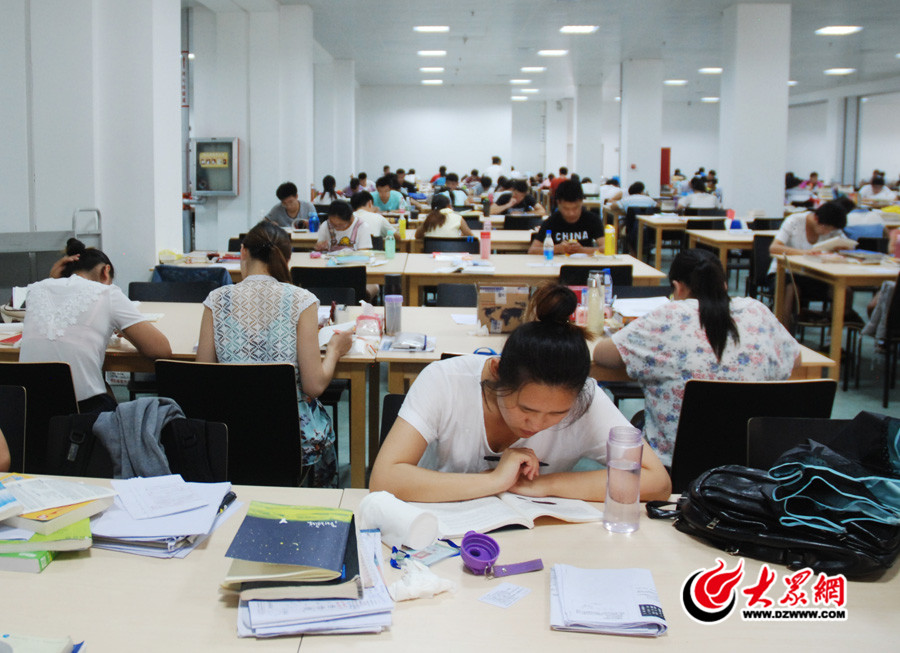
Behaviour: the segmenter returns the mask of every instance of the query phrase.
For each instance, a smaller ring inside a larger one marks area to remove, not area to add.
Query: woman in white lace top
[[[144,355],[151,359],[171,357],[170,344],[165,336],[159,332],[113,282],[114,269],[108,257],[100,250],[87,247],[74,237],[67,242],[66,255],[54,264],[49,278],[28,286],[27,307],[19,358],[23,362],[63,361],[69,363],[80,413],[115,409],[116,402],[105,384],[102,369],[109,340],[114,331],[118,331]]]
[[[327,388],[333,376],[338,359],[350,349],[351,333],[338,333],[329,341],[324,359],[320,354],[318,343],[317,299],[311,292],[291,285],[287,263],[291,255],[291,241],[283,229],[267,221],[261,221],[243,239],[240,252],[243,282],[215,289],[205,300],[197,356],[199,362],[260,363],[289,362],[296,368],[303,468],[301,472],[301,485],[335,487],[337,483],[335,447],[335,436],[329,415],[316,398]]]

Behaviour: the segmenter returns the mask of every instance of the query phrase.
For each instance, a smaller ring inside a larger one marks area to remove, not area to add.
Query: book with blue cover
[[[22,505],[8,489],[0,481],[0,521],[12,517],[21,513],[23,509]]]

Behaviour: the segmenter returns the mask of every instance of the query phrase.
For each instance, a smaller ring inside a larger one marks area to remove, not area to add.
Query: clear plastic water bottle
[[[602,287],[602,277],[598,271],[590,271],[587,282],[587,291],[588,295],[587,304],[587,328],[597,337],[602,337],[604,330],[604,322],[605,316],[604,303],[605,303]]]
[[[605,292],[605,302],[607,306],[612,306],[614,297],[611,269],[609,268],[603,268],[603,284]]]
[[[390,260],[395,258],[396,246],[395,237],[394,239],[393,231],[388,231],[387,235],[386,235],[384,240],[385,256],[386,259]]]
[[[622,533],[629,533],[638,529],[640,512],[640,477],[643,442],[640,430],[631,426],[611,427],[607,444],[607,467],[608,473],[606,498],[604,504],[604,527],[611,532]]]
[[[318,231],[320,224],[319,219],[315,211],[310,211],[308,218],[308,225],[310,233],[314,233]]]
[[[545,259],[548,262],[552,261],[554,257],[554,245],[551,232],[549,230],[546,232],[546,236],[543,243],[543,251]]]

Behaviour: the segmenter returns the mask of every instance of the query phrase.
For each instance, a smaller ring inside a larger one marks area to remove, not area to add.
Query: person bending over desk
[[[287,261],[291,255],[291,242],[286,232],[268,221],[262,221],[252,228],[244,239],[240,249],[242,281],[235,285],[224,286],[212,291],[205,301],[196,360],[211,363],[290,363],[295,367],[302,453],[301,485],[320,487],[336,487],[337,479],[334,430],[328,413],[316,398],[323,393],[331,381],[337,361],[351,348],[350,332],[336,333],[329,342],[323,360],[318,345],[317,299],[312,293],[291,284]]]
[[[167,339],[136,307],[113,282],[115,270],[106,254],[95,248],[88,248],[79,240],[72,238],[67,241],[66,255],[54,263],[47,279],[28,286],[27,306],[19,357],[20,362],[64,361],[70,365],[76,398],[81,413],[115,410],[116,401],[104,380],[103,366],[110,339],[114,332],[119,332],[150,360],[171,357],[171,347]]]
[[[448,196],[441,194],[436,194],[432,196],[431,210],[415,231],[415,239],[420,240],[426,236],[437,237],[470,237],[474,235],[470,228],[461,215],[453,211],[450,205],[450,200]]]
[[[2,430],[0,430],[0,472],[5,472],[9,471],[11,464],[11,457],[7,442],[3,434]]]
[[[584,194],[580,182],[573,180],[564,180],[556,189],[556,199],[557,209],[542,224],[538,232],[534,235],[528,252],[530,254],[542,254],[544,240],[548,231],[552,234],[555,254],[566,254],[581,253],[592,254],[603,245],[604,229],[599,217],[583,207]]]
[[[362,220],[354,215],[350,205],[343,201],[334,201],[329,206],[327,218],[319,229],[315,250],[333,252],[348,248],[355,250],[372,248],[371,234],[368,225]]]
[[[543,205],[538,202],[534,196],[529,193],[529,188],[526,181],[517,179],[512,181],[512,191],[508,194],[504,193],[490,209],[490,214],[504,214],[520,212],[527,213],[534,215],[546,215]]]
[[[709,250],[691,249],[680,252],[673,261],[669,274],[675,300],[632,322],[609,338],[603,339],[595,347],[593,355],[595,364],[608,368],[626,369],[629,376],[641,384],[645,395],[646,417],[644,435],[665,465],[671,465],[685,384],[690,378],[738,381],[774,381],[787,379],[799,362],[800,347],[767,307],[754,299],[743,297],[729,298],[723,268],[718,258]]]
[[[370,490],[387,490],[402,500],[431,502],[465,500],[509,491],[530,496],[558,496],[600,501],[605,498],[606,470],[571,472],[573,466],[582,456],[603,463],[606,459],[606,443],[610,427],[629,424],[589,375],[590,357],[583,329],[567,321],[578,303],[572,290],[554,283],[539,289],[532,300],[535,319],[522,325],[510,335],[499,358],[474,355],[456,357],[430,364],[417,378],[379,452],[372,471]],[[671,487],[669,477],[656,455],[645,443],[641,479],[641,500],[668,498]],[[500,455],[498,463],[484,457]]]

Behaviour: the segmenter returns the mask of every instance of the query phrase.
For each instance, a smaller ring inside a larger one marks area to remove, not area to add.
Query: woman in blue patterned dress
[[[268,221],[262,221],[247,233],[240,246],[242,282],[216,289],[206,298],[196,359],[201,362],[244,363],[292,363],[296,372],[302,455],[301,485],[321,487],[337,487],[335,436],[330,417],[316,398],[329,386],[338,359],[350,349],[351,333],[336,333],[329,342],[323,359],[320,354],[318,343],[317,299],[312,293],[291,284],[287,263],[291,255],[291,241],[283,229]]]

